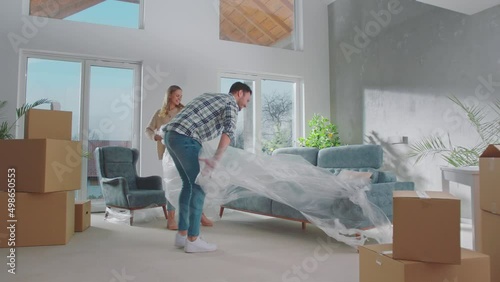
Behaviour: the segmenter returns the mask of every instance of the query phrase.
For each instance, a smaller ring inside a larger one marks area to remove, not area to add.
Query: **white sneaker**
[[[175,241],[174,245],[177,247],[181,248],[185,247],[187,239],[187,235],[185,235],[183,236],[178,233],[176,233]]]
[[[217,248],[215,244],[209,243],[205,241],[199,236],[198,236],[196,240],[192,242],[188,240],[185,241],[185,245],[184,249],[186,253],[191,253],[208,252],[215,251]]]

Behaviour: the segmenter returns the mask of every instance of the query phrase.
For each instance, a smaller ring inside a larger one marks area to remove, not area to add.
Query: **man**
[[[216,152],[212,158],[203,160],[208,167],[214,167],[220,159],[234,137],[238,113],[241,109],[245,108],[250,100],[252,91],[248,85],[237,81],[231,86],[229,94],[211,93],[206,93],[196,98],[186,105],[184,109],[171,120],[164,128],[167,149],[172,157],[183,183],[179,199],[179,222],[175,242],[176,247],[184,247],[185,252],[190,253],[216,251],[216,245],[206,242],[199,237],[200,222],[205,195],[201,187],[194,182],[200,171],[199,155],[203,142],[208,141],[220,136],[220,140]]]

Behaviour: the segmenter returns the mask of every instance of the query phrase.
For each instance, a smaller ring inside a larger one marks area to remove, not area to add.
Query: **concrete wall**
[[[453,144],[469,147],[476,144],[479,138],[462,113],[447,97],[454,95],[468,104],[489,107],[493,100],[500,97],[500,6],[494,7],[477,14],[469,16],[408,0],[380,0],[374,1],[348,0],[338,0],[328,6],[330,43],[332,118],[339,126],[342,140],[347,143],[359,143],[366,142],[383,144],[385,150],[386,168],[396,171],[399,178],[415,181],[419,190],[441,190],[440,165],[447,165],[439,157],[427,159],[418,165],[406,157],[408,146],[404,144],[390,145],[391,137],[407,136],[410,144],[432,134],[438,134],[445,137],[449,134]],[[467,201],[469,190],[457,186],[457,193]],[[358,29],[364,31],[365,35],[359,35]],[[375,15],[384,14],[377,20]],[[491,112],[487,119],[494,117]]]
[[[305,93],[304,111],[306,121],[316,112],[327,116],[330,111],[329,99],[328,26],[326,3],[322,1],[303,1],[304,33],[304,51],[294,51],[223,41],[219,40],[219,32],[218,1],[183,0],[179,1],[149,0],[145,2],[145,30],[137,30],[58,20],[41,21],[23,14],[22,8],[26,1],[4,1],[0,14],[2,21],[0,28],[0,70],[1,100],[7,100],[9,106],[5,112],[5,116],[12,121],[15,115],[14,106],[24,102],[18,100],[18,81],[23,74],[19,74],[19,50],[24,49],[123,59],[142,62],[143,69],[159,70],[167,75],[158,79],[156,86],[144,89],[141,107],[141,132],[135,133],[140,135],[141,169],[143,175],[161,174],[161,164],[156,158],[155,145],[142,133],[152,114],[161,104],[165,90],[172,84],[179,84],[184,90],[183,102],[187,102],[204,92],[218,90],[218,73],[222,71],[241,71],[251,73],[263,73],[299,77],[303,78]],[[8,34],[18,34],[23,40],[16,46],[12,45],[8,39]],[[30,30],[29,26],[36,27]]]

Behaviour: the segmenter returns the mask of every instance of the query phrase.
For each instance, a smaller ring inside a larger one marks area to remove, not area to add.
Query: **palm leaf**
[[[51,103],[51,100],[44,98],[36,101],[30,104],[31,103],[26,103],[21,106],[21,107],[16,109],[16,115],[17,117],[15,121],[9,126],[6,120],[0,126],[0,139],[11,139],[15,137],[10,133],[12,129],[17,123],[18,120],[31,109],[42,104],[46,104]],[[1,108],[6,105],[6,101],[0,101],[0,108]]]
[[[482,130],[483,125],[483,121],[486,117],[487,116],[484,111],[484,108],[477,106],[468,106],[461,102],[457,97],[453,96],[449,97],[448,97],[451,101],[458,105],[466,114],[469,121],[478,133],[483,141],[485,141],[485,137]]]
[[[0,140],[7,139],[11,139],[13,138],[12,134],[10,134],[8,123],[9,122],[5,121],[0,124]]]
[[[444,154],[451,151],[451,149],[445,145],[441,137],[437,136],[432,136],[423,139],[420,141],[411,145],[410,146],[410,150],[409,157],[416,157],[415,164],[419,163],[423,159],[429,156],[434,156],[437,154]]]
[[[470,166],[474,166],[478,165],[478,161],[479,157],[483,150],[479,147],[475,147],[470,149],[463,147],[455,147],[449,155],[443,155],[443,158],[451,165],[457,167]]]
[[[51,103],[51,100],[44,98],[42,99],[40,99],[30,104],[31,103],[26,103],[21,106],[21,107],[16,109],[17,118],[19,119],[21,117],[25,114],[31,109],[42,104],[46,104]]]
[[[469,166],[473,166],[478,165],[479,157],[489,144],[495,144],[500,143],[500,99],[498,99],[489,107],[498,115],[492,120],[485,121],[489,115],[485,107],[473,106],[469,106],[460,101],[456,96],[447,97],[465,112],[468,120],[478,134],[481,140],[477,145],[471,148],[467,148],[459,146],[454,146],[448,133],[448,137],[449,144],[447,147],[440,137],[428,137],[410,146],[410,150],[409,157],[417,157],[415,163],[428,156],[439,154],[449,164],[456,167]]]

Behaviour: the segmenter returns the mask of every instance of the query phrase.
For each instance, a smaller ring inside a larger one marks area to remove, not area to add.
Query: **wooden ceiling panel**
[[[63,19],[98,4],[103,2],[106,0],[30,0],[30,15],[48,17],[50,18]],[[118,0],[120,1],[138,4],[140,0]]]
[[[294,0],[220,0],[220,39],[271,46],[285,38],[290,36],[294,25]],[[30,14],[33,15],[62,19],[98,4],[106,0],[30,0]],[[119,0],[121,1],[138,4],[141,0]]]
[[[226,38],[236,38],[236,33],[242,33],[237,36],[246,42],[253,42],[260,45],[270,46],[290,36],[293,30],[294,20],[294,9],[293,0],[220,0],[220,38],[226,40]],[[228,28],[223,25],[233,26],[233,28]],[[243,42],[244,41],[233,40],[234,41]],[[232,34],[225,34],[227,32]]]

